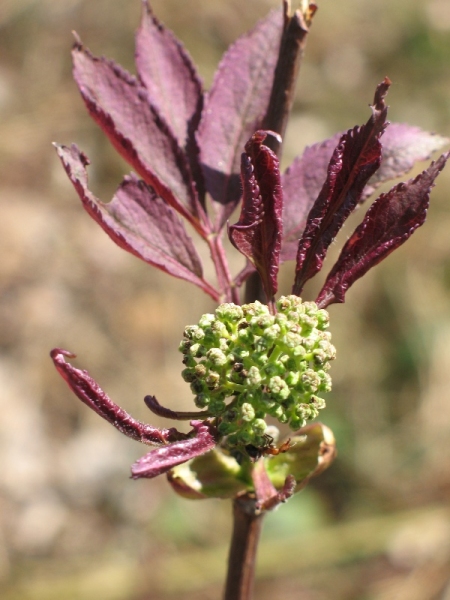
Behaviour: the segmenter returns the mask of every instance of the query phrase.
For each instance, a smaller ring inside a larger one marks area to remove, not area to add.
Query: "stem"
[[[257,548],[262,526],[264,513],[257,514],[255,510],[255,501],[247,497],[235,499],[233,505],[233,531],[229,555],[228,570],[224,600],[251,600],[253,589],[255,568]]]
[[[301,62],[303,57],[310,25],[316,9],[314,3],[309,3],[309,7],[302,12],[301,8],[296,10],[293,15],[289,15],[290,6],[288,1],[284,3],[285,22],[270,100],[263,127],[280,134],[283,140],[294,99],[295,86]],[[279,157],[281,156],[282,144],[271,136],[265,142]]]
[[[308,8],[303,11],[299,10],[290,15],[290,1],[283,0],[285,22],[270,100],[263,127],[284,136],[287,123],[293,102],[295,85],[306,42],[309,27],[316,8],[313,2],[308,3]],[[234,524],[229,556],[228,571],[224,600],[250,600],[252,596],[257,548],[262,526],[264,511],[258,514],[256,510],[256,501],[246,496],[234,500],[233,510]],[[264,294],[259,273],[254,273],[247,280],[245,292],[245,302],[252,302],[258,299],[264,301]],[[279,157],[283,146],[272,136],[268,136],[267,144]],[[213,258],[217,267],[217,261]]]

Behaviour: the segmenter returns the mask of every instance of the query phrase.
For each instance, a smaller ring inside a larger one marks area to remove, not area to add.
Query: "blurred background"
[[[231,521],[229,501],[194,502],[176,498],[164,478],[134,482],[129,479],[129,465],[147,449],[127,439],[78,402],[55,372],[47,353],[56,345],[77,353],[76,366],[88,369],[113,399],[138,418],[162,425],[145,407],[142,398],[151,392],[165,405],[185,409],[190,406],[190,391],[179,375],[182,365],[177,348],[184,327],[214,308],[210,300],[188,284],[160,273],[117,248],[85,213],[50,144],[75,142],[91,157],[90,186],[101,199],[108,200],[128,168],[89,118],[71,77],[70,51],[74,29],[94,54],[105,54],[133,71],[133,37],[140,18],[140,0],[0,0],[0,596],[5,600],[125,600],[218,599],[221,593]],[[449,168],[438,179],[427,222],[405,245],[351,289],[346,304],[331,307],[332,331],[339,355],[332,369],[334,388],[321,419],[335,431],[340,455],[334,465],[287,505],[267,517],[260,551],[255,599],[318,600],[449,600],[450,592],[450,208],[448,201]],[[375,86],[387,74],[394,82],[389,94],[390,118],[450,136],[450,5],[448,0],[343,0],[321,1],[302,68],[284,154],[285,167],[306,145],[366,121]],[[156,15],[180,37],[197,64],[207,88],[225,47],[279,3],[275,0],[152,0]],[[289,292],[293,264],[283,268],[281,292]],[[361,210],[344,230],[341,243],[363,215]],[[312,287],[304,295],[314,298]]]

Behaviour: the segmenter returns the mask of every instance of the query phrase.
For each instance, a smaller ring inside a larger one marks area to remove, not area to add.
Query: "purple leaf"
[[[416,162],[429,159],[432,154],[450,142],[448,138],[424,131],[419,128],[400,123],[394,123],[389,125],[382,137],[382,161],[379,170],[372,176],[364,190],[362,200],[368,199],[383,182],[397,178],[409,172],[414,166]]]
[[[307,216],[319,194],[327,175],[328,166],[333,153],[343,134],[339,133],[323,142],[305,148],[303,155],[296,158],[292,164],[282,176],[283,198],[283,239],[281,253],[281,261],[295,260],[297,254],[299,240],[305,228]]]
[[[281,37],[283,30],[283,17],[281,11],[272,11],[265,19],[261,20],[251,32],[241,37],[227,50],[217,70],[211,90],[206,100],[197,138],[199,143],[206,188],[213,200],[213,206],[215,213],[215,229],[220,230],[234,209],[241,196],[239,177],[241,152],[247,139],[262,126],[262,122],[268,107]]]
[[[211,450],[216,446],[217,440],[217,434],[215,428],[207,422],[199,421],[190,421],[196,432],[195,437],[176,442],[151,451],[132,465],[132,476],[134,479],[143,478],[152,478],[157,476],[170,470],[176,466],[203,454]]]
[[[169,429],[159,429],[143,423],[133,418],[124,410],[112,401],[109,397],[89,375],[87,371],[77,369],[65,361],[65,357],[72,358],[76,356],[70,352],[58,348],[51,351],[50,355],[59,373],[79,399],[126,436],[146,444],[165,444],[170,441],[183,439],[184,435],[173,428]]]
[[[386,125],[387,107],[384,100],[391,82],[387,78],[377,86],[371,116],[365,125],[352,129],[343,135],[330,160],[327,178],[308,216],[307,223],[298,247],[295,283],[293,287],[293,294],[300,295],[305,282],[315,275],[321,268],[328,248],[345,221],[360,199],[364,187],[369,179],[378,168],[381,160],[381,145],[379,139]]]
[[[282,176],[284,204],[283,215],[284,233],[281,254],[281,261],[295,260],[298,247],[298,241],[304,230],[307,216],[322,187],[327,175],[328,164],[342,134],[342,132],[324,141],[307,147],[302,155],[296,158],[292,164]],[[361,202],[370,197],[381,184],[389,180],[402,176],[413,168],[416,162],[429,159],[432,153],[449,143],[448,139],[405,124],[391,123],[384,133],[382,139],[382,158],[380,167],[365,186],[360,200]]]
[[[199,225],[199,220],[205,221],[196,193],[187,159],[170,128],[150,103],[148,91],[132,76],[112,61],[92,56],[78,41],[73,49],[74,77],[91,116],[102,128],[116,149],[136,170],[147,183],[153,187],[159,196],[194,224],[200,233],[204,233],[204,226]]]
[[[199,158],[199,150],[195,137],[195,133],[198,127],[203,106],[203,92],[202,85],[193,62],[185,49],[175,36],[156,19],[148,2],[143,1],[141,25],[136,34],[136,46],[135,61],[140,80],[148,91],[151,103],[173,131],[180,147],[185,150],[200,198],[204,200],[204,183]]]
[[[174,276],[188,281],[198,286],[216,300],[219,294],[202,278],[202,265],[193,243],[177,215],[150,187],[133,175],[126,177],[118,189],[112,201],[106,205],[89,192],[86,166],[89,162],[87,157],[73,144],[71,148],[56,146],[60,158],[67,173],[79,195],[85,209],[90,215],[119,246],[148,263]]]
[[[396,185],[386,194],[382,194],[370,207],[363,221],[356,229],[344,247],[336,263],[330,273],[317,299],[319,306],[325,307],[332,303],[345,301],[345,294],[348,288],[371,268],[377,264],[408,239],[417,228],[424,223],[429,203],[429,196],[435,180],[450,156],[450,152],[445,154],[414,179]]]
[[[184,148],[192,134],[197,128],[200,118],[203,101],[202,85],[193,62],[182,45],[169,30],[164,27],[156,18],[147,2],[143,2],[142,22],[136,34],[136,48],[135,61],[140,80],[149,92],[150,101],[171,128],[177,139],[180,146]]]
[[[282,190],[280,181],[279,162],[277,157],[263,142],[271,132],[257,131],[246,144],[242,159],[243,202],[240,217],[238,223],[229,227],[229,237],[234,246],[252,262],[260,275],[264,289],[268,299],[272,299],[277,290],[277,276],[279,268],[279,256],[281,244],[282,228]]]

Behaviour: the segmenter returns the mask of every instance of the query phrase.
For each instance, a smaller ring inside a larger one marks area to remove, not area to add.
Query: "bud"
[[[231,303],[224,303],[217,308],[214,314],[202,315],[198,325],[187,326],[179,348],[184,356],[183,362],[187,365],[182,374],[195,395],[195,403],[200,408],[207,408],[209,417],[215,418],[219,433],[225,437],[224,444],[229,450],[245,453],[245,446],[252,446],[254,450],[266,449],[274,441],[267,434],[266,418],[269,414],[281,423],[287,423],[294,430],[305,425],[308,420],[315,418],[326,403],[316,394],[331,390],[331,379],[328,374],[329,362],[335,358],[335,349],[330,341],[331,337],[327,329],[329,322],[328,313],[313,302],[303,302],[298,296],[282,296],[276,303],[277,313],[272,315],[267,306],[259,302],[239,306]]]

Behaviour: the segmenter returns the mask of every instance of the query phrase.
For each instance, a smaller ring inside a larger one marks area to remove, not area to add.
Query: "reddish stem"
[[[224,600],[248,600],[252,598],[257,549],[263,521],[264,513],[256,513],[255,508],[255,501],[246,497],[235,499],[233,505],[233,513],[234,525],[229,555],[228,568]]]

